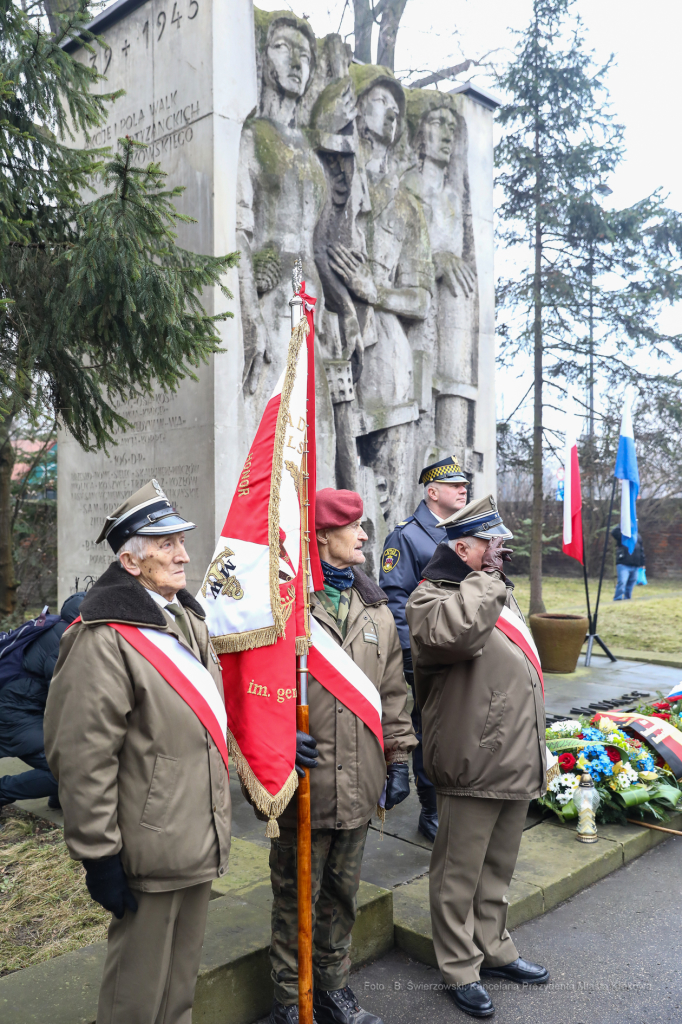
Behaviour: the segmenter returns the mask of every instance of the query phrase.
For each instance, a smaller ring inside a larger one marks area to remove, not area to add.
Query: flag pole
[[[617,479],[614,473],[614,475],[603,548],[599,579],[598,589],[593,619],[591,627],[591,634],[588,640],[588,646],[586,654],[585,666],[590,666],[593,641],[596,640],[612,662],[618,661],[601,639],[597,632],[597,619],[605,567],[605,563],[610,533],[610,525],[615,497]]]
[[[297,883],[298,905],[298,962],[299,1018],[300,1024],[313,1024],[312,927],[311,836],[310,775],[306,768],[304,775],[299,781],[297,792]],[[309,496],[308,491],[308,443],[307,428],[301,467],[300,503],[301,507],[301,569],[304,574],[303,585],[304,619],[307,635],[309,635],[309,549],[310,525],[308,521]],[[309,733],[308,681],[308,654],[298,654],[297,659],[297,692],[296,725],[298,730]],[[302,266],[300,258],[296,260],[292,276],[293,296],[289,303],[291,311],[291,326],[293,331],[305,314],[301,294]]]

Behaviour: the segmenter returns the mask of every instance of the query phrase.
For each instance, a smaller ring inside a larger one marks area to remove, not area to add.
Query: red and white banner
[[[308,650],[308,627],[303,614],[304,586],[321,590],[323,583],[313,526],[315,511],[315,404],[313,299],[300,286],[306,315],[292,332],[284,370],[268,402],[245,463],[215,553],[197,597],[206,612],[208,627],[222,666],[228,722],[228,746],[241,778],[256,807],[270,818],[267,835],[279,834],[275,821],[296,791],[297,777],[294,769],[296,736],[296,653]],[[310,567],[302,566],[300,485],[307,450]]]
[[[682,733],[667,721],[663,719],[627,712],[605,711],[596,713],[597,717],[609,719],[622,728],[630,729],[642,737],[661,756],[677,779],[682,779]]]
[[[564,553],[583,564],[583,538],[581,486],[573,403],[573,399],[569,395],[566,423],[564,466],[563,542],[562,547]]]
[[[315,619],[311,617],[311,645],[308,657],[308,665],[311,675],[326,689],[365,724],[375,736],[383,752],[384,746],[382,724],[382,708],[380,694],[372,682],[335,640]]]
[[[538,673],[544,698],[544,682],[539,655],[532,634],[522,619],[505,606],[500,614],[496,626],[515,644],[521,649]]]
[[[210,673],[193,654],[182,645],[173,634],[119,623],[108,623],[110,627],[115,630],[140,654],[153,666],[194,712],[213,740],[228,769],[228,755],[226,738],[227,724],[226,710],[214,680]]]

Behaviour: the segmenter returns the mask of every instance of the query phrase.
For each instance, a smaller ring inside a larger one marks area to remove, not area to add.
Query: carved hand
[[[366,262],[365,257],[359,250],[349,248],[340,243],[328,246],[327,250],[331,267],[356,297],[373,306],[377,300],[377,292],[371,272]]]
[[[442,251],[433,253],[433,258],[437,280],[443,280],[453,296],[469,297],[474,291],[476,279],[474,268],[466,261],[453,253]]]
[[[254,394],[258,386],[263,363],[271,363],[271,354],[269,348],[269,337],[267,329],[261,316],[254,321],[249,322],[245,319],[243,323],[244,353],[244,360],[243,383],[248,394]]]

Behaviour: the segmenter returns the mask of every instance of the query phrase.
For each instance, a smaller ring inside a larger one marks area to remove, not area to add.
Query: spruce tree
[[[14,458],[10,437],[17,416],[38,418],[50,410],[86,451],[104,448],[129,424],[115,409],[116,402],[152,392],[153,387],[172,392],[220,347],[215,322],[233,314],[206,315],[201,302],[202,291],[216,286],[230,299],[221,276],[238,261],[238,253],[217,257],[193,254],[176,245],[175,227],[182,217],[173,205],[182,188],[167,189],[160,165],[137,166],[132,159],[136,143],[122,138],[116,152],[75,147],[75,132],[90,133],[103,123],[112,95],[96,96],[89,91],[99,77],[97,71],[66,53],[60,43],[79,32],[87,49],[95,39],[84,28],[92,16],[87,0],[74,0],[67,5],[51,5],[50,30],[37,5],[0,4],[0,615],[12,613],[16,588],[12,556],[10,483]],[[97,199],[89,189],[96,177],[100,178]]]

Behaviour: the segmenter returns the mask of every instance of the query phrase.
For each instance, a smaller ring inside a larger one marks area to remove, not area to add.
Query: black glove
[[[300,778],[305,776],[304,768],[314,769],[318,764],[318,753],[316,741],[312,736],[297,729],[296,738],[296,752],[295,769]]]
[[[396,763],[388,765],[387,770],[387,782],[385,804],[385,809],[389,810],[406,799],[410,792],[409,775],[409,767],[407,763]]]
[[[119,854],[97,859],[87,859],[82,861],[86,872],[86,886],[93,900],[99,903],[107,910],[113,913],[117,919],[123,919],[126,907],[133,912],[137,912],[138,904],[128,885]]]
[[[413,672],[413,664],[411,648],[402,649],[403,662],[405,675],[408,672]]]

